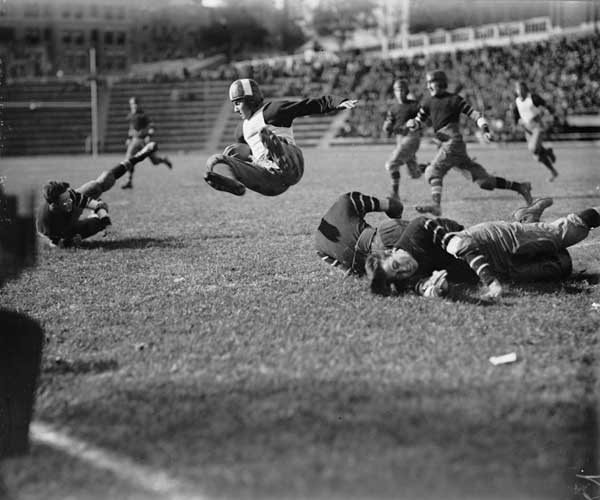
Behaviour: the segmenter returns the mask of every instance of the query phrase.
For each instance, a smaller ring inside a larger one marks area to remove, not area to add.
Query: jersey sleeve
[[[293,120],[297,117],[318,114],[324,114],[336,110],[340,104],[347,100],[346,98],[330,95],[326,95],[316,98],[309,98],[296,101],[275,101],[267,103],[263,111],[263,116],[266,124],[288,127],[292,125]]]

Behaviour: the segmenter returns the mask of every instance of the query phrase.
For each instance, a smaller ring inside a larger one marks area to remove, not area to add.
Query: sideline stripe
[[[184,487],[183,483],[176,480],[163,471],[149,468],[137,464],[130,459],[107,450],[101,449],[58,430],[49,425],[39,421],[35,421],[30,424],[30,440],[49,446],[90,464],[94,467],[110,471],[119,478],[147,491],[160,495],[166,500],[209,500],[205,495],[184,493],[184,491],[192,491],[191,487]]]

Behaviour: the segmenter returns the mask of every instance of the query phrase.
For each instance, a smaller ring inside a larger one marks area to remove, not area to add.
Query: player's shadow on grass
[[[172,238],[131,237],[115,240],[100,240],[84,241],[80,248],[85,249],[99,249],[112,250],[133,249],[156,248],[181,248],[185,245],[180,240]]]

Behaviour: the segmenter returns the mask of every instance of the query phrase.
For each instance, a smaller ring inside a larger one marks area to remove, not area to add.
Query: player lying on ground
[[[539,162],[546,166],[551,175],[547,180],[551,182],[559,175],[554,166],[556,159],[553,149],[544,147],[542,140],[545,130],[542,123],[542,119],[544,108],[552,114],[552,108],[537,94],[530,93],[527,85],[524,81],[520,81],[515,84],[516,99],[513,108],[513,116],[515,125],[520,123],[524,130],[529,150]]]
[[[405,163],[411,178],[416,179],[421,177],[426,165],[420,166],[417,162],[416,153],[420,145],[422,131],[418,128],[411,130],[406,127],[406,121],[416,117],[419,107],[419,103],[409,96],[409,88],[407,79],[399,79],[394,82],[393,87],[395,101],[388,110],[383,125],[383,131],[389,136],[396,135],[396,146],[385,164],[385,168],[390,174],[392,186],[392,197],[399,198],[400,168]]]
[[[392,251],[373,253],[368,257],[365,267],[372,291],[376,293],[390,294],[392,284],[400,291],[416,287],[417,291],[426,296],[439,296],[444,294],[447,287],[445,272],[450,272],[458,264],[467,264],[483,285],[483,299],[498,299],[503,292],[500,280],[527,281],[563,278],[572,272],[571,258],[566,249],[586,238],[591,229],[600,226],[600,207],[594,207],[559,218],[551,223],[541,222],[484,222],[459,231],[453,230],[442,220],[420,217],[411,221],[395,244]],[[527,220],[538,220],[543,210],[553,202],[550,198],[543,198],[531,206],[518,210],[516,215]],[[431,281],[426,283],[430,275]]]
[[[242,79],[232,82],[229,91],[229,97],[233,104],[235,110],[243,120],[236,130],[236,143],[227,147],[222,154],[215,154],[208,159],[205,181],[214,188],[240,196],[248,189],[267,196],[275,196],[284,192],[302,178],[304,170],[304,160],[302,152],[295,142],[292,126],[294,119],[301,116],[327,113],[342,108],[352,109],[356,106],[357,101],[335,96],[325,96],[300,100],[265,101],[261,89],[253,79]]]
[[[141,109],[139,99],[134,96],[129,99],[130,113],[126,116],[129,123],[128,133],[128,137],[126,141],[127,150],[125,159],[128,159],[136,155],[147,144],[152,141],[152,137],[154,133],[154,126],[149,116]],[[167,156],[159,156],[155,151],[148,156],[150,160],[154,165],[165,164],[167,168],[172,169],[172,164],[170,160]],[[127,182],[121,186],[124,189],[133,189],[134,165],[127,173]]]
[[[406,126],[410,129],[422,129],[430,120],[436,137],[441,143],[435,156],[425,170],[425,176],[431,188],[432,203],[415,206],[416,210],[422,213],[430,213],[434,215],[442,215],[441,204],[443,179],[450,169],[456,168],[480,187],[485,190],[503,189],[512,190],[522,195],[528,205],[532,203],[530,182],[521,183],[490,175],[483,167],[468,156],[460,128],[460,115],[464,114],[476,122],[487,140],[492,140],[490,129],[483,115],[473,109],[460,95],[447,92],[448,80],[444,71],[437,70],[427,73],[426,78],[430,96],[423,100],[416,117],[407,121]]]
[[[149,142],[138,153],[109,170],[104,172],[96,179],[88,182],[76,189],[70,188],[69,183],[62,181],[48,181],[43,188],[43,195],[44,199],[38,211],[36,223],[38,233],[53,246],[67,247],[80,244],[81,240],[89,237],[105,229],[111,222],[109,217],[107,204],[99,199],[102,193],[112,188],[117,180],[129,171],[138,163],[144,160],[156,150],[156,142]],[[87,209],[93,212],[89,215],[83,211]]]

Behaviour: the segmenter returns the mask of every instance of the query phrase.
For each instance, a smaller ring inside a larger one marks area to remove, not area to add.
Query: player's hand
[[[278,174],[282,172],[280,167],[274,163],[270,162],[268,163],[270,164],[265,165],[265,168],[269,173],[274,174]]]
[[[488,142],[493,142],[494,139],[492,134],[491,131],[487,130],[489,131],[484,131],[483,134],[484,139]]]
[[[350,100],[346,100],[339,105],[338,108],[339,109],[351,109],[356,107],[358,103],[358,100],[352,100],[348,99]]]
[[[481,296],[482,300],[497,300],[501,297],[502,293],[502,286],[499,281],[496,279],[489,284],[487,288]]]
[[[418,124],[416,120],[412,118],[405,123],[405,125],[409,130],[413,131],[418,129]]]
[[[437,298],[445,296],[448,293],[447,270],[438,270],[433,272],[431,276],[420,284],[419,289],[419,293],[423,296],[429,298]]]
[[[108,206],[106,202],[98,199],[94,210],[96,212],[102,209],[106,211],[108,211]]]

